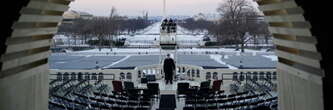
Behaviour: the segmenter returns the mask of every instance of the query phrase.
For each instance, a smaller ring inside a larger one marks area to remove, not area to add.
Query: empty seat
[[[121,81],[112,81],[113,89],[115,92],[122,93],[123,91],[123,86]]]
[[[271,80],[272,78],[272,73],[271,72],[267,72],[266,74],[266,78],[267,80]]]
[[[213,83],[212,90],[215,91],[220,91],[221,86],[223,81],[221,80],[217,80],[213,81]]]
[[[234,71],[232,80],[234,81],[238,81],[238,74],[239,73],[235,72]]]
[[[126,74],[126,79],[130,79],[128,80],[132,79],[132,72],[131,74],[130,72]]]
[[[265,73],[264,72],[260,72],[259,74],[260,78],[260,80],[265,80]]]
[[[148,82],[155,81],[156,81],[156,76],[154,75],[146,75],[147,80]]]
[[[97,77],[97,73],[92,73],[91,79],[93,80],[97,80],[98,78]]]
[[[90,75],[87,71],[85,74],[85,80],[90,80]]]
[[[147,86],[148,90],[147,88],[149,94],[148,95],[152,97],[158,98],[159,92],[160,94],[159,84],[157,83],[148,83]],[[158,97],[155,97],[156,96]]]
[[[58,72],[57,75],[57,80],[62,80],[63,78],[63,76],[61,72]]]
[[[273,73],[272,77],[273,75],[272,79],[274,80],[277,80],[277,72],[273,72]]]
[[[191,77],[191,73],[190,70],[188,70],[187,75],[189,77]]]
[[[192,72],[192,77],[193,77],[197,76],[195,74],[195,70],[194,69],[190,70],[192,71],[191,74]]]
[[[133,82],[125,81],[124,84],[124,88],[128,96],[132,99],[136,99],[137,100],[139,96],[139,90],[138,90],[134,87],[134,83]],[[134,104],[132,103],[131,103],[132,105]]]
[[[120,75],[119,79],[120,77],[120,81],[121,80],[125,79],[125,73],[121,72]]]
[[[148,83],[147,78],[141,78],[141,83],[147,83],[147,81]]]
[[[141,78],[142,76],[142,74],[140,70],[138,72],[138,78]]]
[[[216,72],[213,73],[213,78],[214,80],[218,80],[218,73]]]
[[[252,74],[251,72],[247,72],[246,75],[246,80],[252,80],[252,76],[251,78]]]
[[[258,81],[258,73],[256,72],[255,71],[252,75],[253,82],[254,81]]]
[[[211,72],[207,72],[206,75],[206,80],[210,80],[211,78]]]
[[[65,72],[63,76],[63,80],[66,81],[70,80],[69,79],[69,73],[67,72]]]
[[[186,95],[187,90],[188,91],[190,84],[188,83],[178,83],[177,86],[177,98],[183,97],[180,95]]]
[[[73,72],[71,74],[71,80],[76,80],[76,74],[77,73]]]
[[[197,78],[200,78],[200,70],[198,68],[196,74],[197,74]]]
[[[125,90],[131,90],[135,89],[134,84],[133,82],[125,81],[124,84]]]
[[[202,98],[210,96],[213,92],[211,91],[210,86],[210,81],[204,81],[203,83],[202,81],[199,91],[197,93],[198,96]]]
[[[78,81],[82,81],[83,79],[83,75],[80,71],[78,74]]]
[[[103,73],[99,73],[98,76],[98,80],[100,81],[104,80],[104,74]]]
[[[239,80],[242,81],[246,80],[245,79],[244,73],[242,72],[240,72]]]

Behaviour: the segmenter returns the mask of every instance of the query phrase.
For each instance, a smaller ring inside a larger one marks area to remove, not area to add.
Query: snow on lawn
[[[141,49],[131,48],[112,48],[112,52],[111,49],[107,48],[103,48],[103,50],[102,48],[100,52],[99,49],[95,49],[80,51],[76,51],[73,53],[82,53],[80,52],[85,53],[89,53],[89,52],[93,53],[97,53],[101,52],[99,53],[114,52],[118,52],[118,53],[122,52],[131,53],[146,52],[159,52],[159,49],[157,48]]]
[[[153,24],[145,29],[141,32],[138,32],[137,35],[132,36],[128,35],[122,35],[117,37],[120,38],[125,38],[127,39],[125,43],[125,45],[131,46],[146,45],[159,45],[159,41],[160,37],[159,35],[160,31],[160,22]],[[177,35],[178,33],[176,40],[177,38],[177,43],[184,45],[197,45],[201,44],[204,35],[199,35],[195,36],[191,35],[183,35],[186,33],[192,33],[178,26],[177,29],[178,27]]]
[[[158,46],[159,42],[160,22],[153,24],[140,32],[138,32],[139,34],[133,36],[127,35],[123,35],[117,37],[119,38],[127,38],[125,45],[130,46],[148,46],[146,45]],[[74,53],[106,53],[113,52],[125,54],[129,53],[140,53],[138,52],[144,53],[148,52],[149,54],[154,53],[156,54],[160,52],[159,48],[138,49],[134,48],[113,48],[111,52],[111,49],[106,48],[99,51],[99,49],[95,49],[82,51],[71,52]],[[196,46],[200,45],[203,41],[202,40],[204,36],[205,35],[183,35],[187,33],[192,33],[181,27],[178,27],[178,33],[182,35],[177,35],[177,44],[182,45],[191,45]],[[177,52],[189,52],[205,54],[208,52],[212,54],[217,53],[226,53],[239,54],[241,50],[235,51],[235,49],[225,48],[193,48],[191,49],[178,49]],[[245,53],[252,53],[253,55],[257,55],[257,53],[269,53],[271,54],[273,52],[266,52],[266,50],[255,50],[245,49]]]
[[[159,34],[160,32],[160,24],[161,24],[160,22],[153,24],[152,25],[152,26],[145,29],[147,29],[149,30],[143,33],[144,34]]]
[[[235,49],[231,48],[195,48],[189,49],[191,48],[188,48],[184,49],[178,49],[178,51],[183,52],[190,52],[188,51],[197,52],[208,52],[212,53],[217,52],[234,53],[236,53],[240,54],[240,50],[236,51]],[[274,53],[272,52],[268,52],[261,50],[255,50],[249,49],[245,49],[245,53]]]
[[[222,60],[222,55],[210,55],[210,58],[221,64],[225,65],[229,67],[229,69],[238,69],[238,68],[228,64],[227,63],[222,61],[221,58]]]
[[[118,53],[131,54],[144,53],[148,52],[150,54],[154,53],[157,54],[161,53],[159,48],[112,48],[112,52],[110,48],[104,48],[99,51],[99,49],[94,49],[81,51],[77,51],[69,52],[70,53],[105,53],[114,52]],[[193,49],[188,48],[186,48],[181,49],[177,49],[177,52],[181,53],[186,52],[186,53],[190,53],[207,54],[208,51],[208,54],[222,54],[220,53],[229,54],[241,55],[240,51],[235,51],[235,49],[223,48],[191,48]],[[245,49],[245,54],[252,54],[254,57],[258,53],[267,55],[265,57],[269,58],[273,60],[273,61],[278,59],[276,57],[272,52],[259,51]]]
[[[261,55],[264,57],[271,59],[273,61],[278,61],[278,57],[275,55]]]
[[[160,32],[160,28],[161,22],[156,22],[158,23],[153,24],[145,29],[140,33],[144,34],[159,34]],[[182,34],[191,33],[191,32],[183,28],[178,25],[177,28],[178,32],[177,30],[177,34]]]
[[[131,55],[127,55],[126,57],[120,60],[113,63],[109,65],[107,65],[101,68],[108,68],[112,67],[112,66],[124,61],[131,57]]]

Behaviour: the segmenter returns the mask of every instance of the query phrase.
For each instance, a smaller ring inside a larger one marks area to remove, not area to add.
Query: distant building
[[[82,12],[71,10],[70,11],[66,11],[63,15],[63,19],[62,23],[72,24],[75,19],[80,19],[78,18],[85,19],[92,19],[93,17],[93,15],[86,12]]]
[[[221,17],[217,14],[206,14],[200,13],[198,14],[193,16],[194,20],[201,20],[214,21],[218,21],[220,18]]]
[[[78,12],[80,16],[80,18],[85,19],[92,19],[94,16],[92,14],[85,12]]]

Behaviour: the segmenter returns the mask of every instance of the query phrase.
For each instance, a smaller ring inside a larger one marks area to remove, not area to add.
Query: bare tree
[[[221,4],[217,11],[223,16],[221,22],[224,22],[221,24],[225,24],[222,26],[227,26],[227,28],[223,28],[225,32],[224,33],[228,34],[235,40],[240,44],[241,52],[244,52],[244,48],[245,44],[249,39],[248,36],[245,36],[246,33],[250,31],[250,29],[248,26],[248,18],[254,14],[255,12],[253,7],[249,5],[250,3],[246,0],[226,0],[225,2]]]
[[[228,19],[232,20],[232,22],[236,23],[238,19],[242,17],[242,13],[244,13],[246,9],[247,9],[252,6],[249,6],[249,2],[246,0],[226,0],[224,3],[220,4],[219,8],[216,10],[221,14],[219,15],[224,16],[224,19]]]
[[[109,16],[111,19],[115,17],[116,15],[116,13],[117,11],[115,7],[112,7],[110,12],[110,16]]]
[[[117,41],[113,41],[113,36],[118,36],[121,32],[130,31],[134,32],[140,29],[143,29],[147,27],[152,23],[146,21],[148,20],[138,17],[138,19],[128,19],[127,17],[119,16],[117,15],[116,8],[112,7],[109,17],[95,17],[92,19],[78,19],[74,20],[73,24],[63,24],[61,25],[59,33],[67,34],[71,34],[72,37],[67,39],[69,40],[74,39],[74,40],[79,39],[83,40],[87,45],[87,43],[91,45],[98,45],[99,50],[101,51],[101,47],[104,46],[110,46],[114,45],[114,42],[117,42],[117,44],[122,44]],[[97,40],[92,39],[97,37]]]
[[[99,51],[101,51],[102,44],[105,40],[105,36],[108,36],[110,34],[110,30],[112,30],[109,25],[113,24],[108,20],[110,19],[102,17],[101,17],[97,17],[93,19],[92,20],[92,25],[91,25],[93,30],[92,32],[94,36],[95,34],[98,39],[99,44],[98,42]]]

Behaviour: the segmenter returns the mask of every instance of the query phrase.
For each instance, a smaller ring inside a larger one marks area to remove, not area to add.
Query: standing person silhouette
[[[161,25],[163,31],[165,31],[167,28],[168,20],[166,19],[164,19]]]
[[[174,60],[170,57],[170,54],[167,54],[167,57],[164,61],[163,68],[165,75],[166,84],[170,83],[170,84],[174,83],[171,81],[173,80],[173,76],[175,68],[175,64]]]
[[[171,33],[171,28],[173,24],[173,20],[171,19],[170,18],[167,24],[167,33]]]

